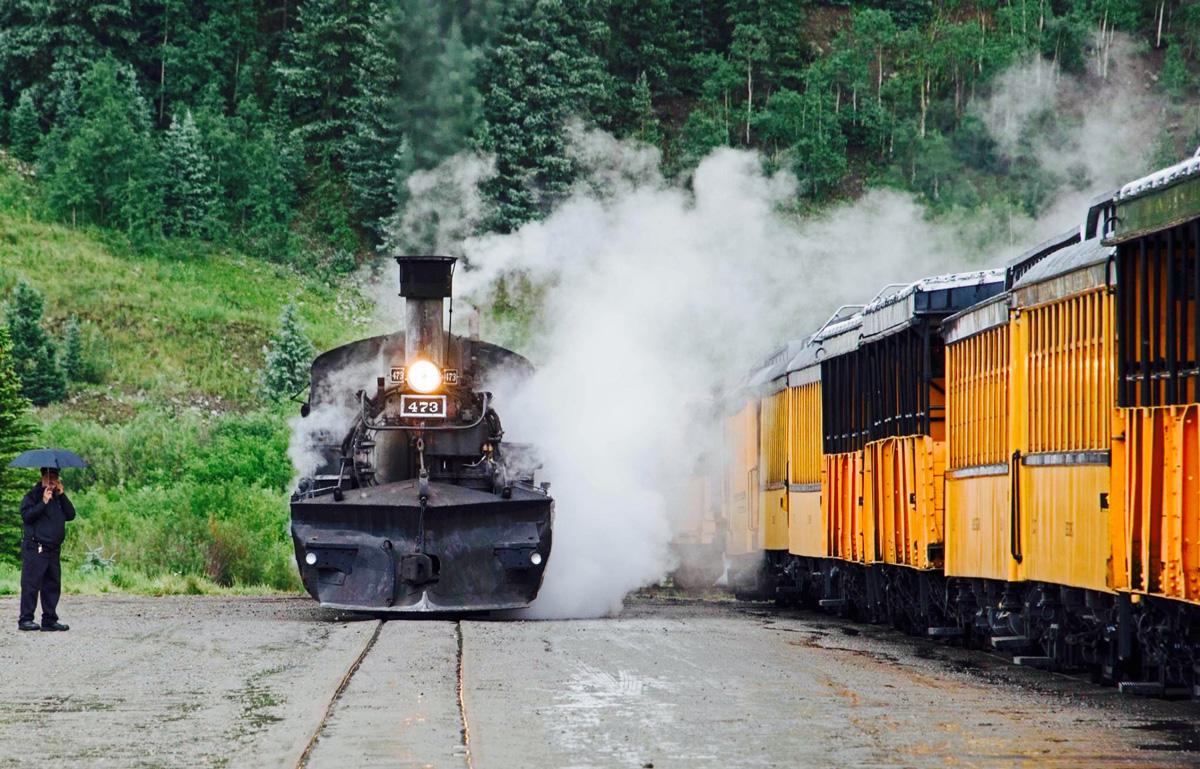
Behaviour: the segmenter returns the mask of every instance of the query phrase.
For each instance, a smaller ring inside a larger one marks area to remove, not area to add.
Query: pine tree
[[[150,133],[149,109],[138,88],[134,73],[108,57],[95,63],[82,84],[80,94],[79,115],[52,130],[40,155],[47,184],[47,195],[52,206],[64,217],[75,223],[80,220],[123,227],[130,234],[147,232],[157,227],[162,210],[158,154],[155,150]]]
[[[363,63],[370,58],[369,46],[373,7],[370,0],[303,0],[298,7],[295,25],[287,43],[283,62],[277,67],[281,94],[292,118],[293,129],[305,148],[306,158],[328,161],[340,168],[345,141],[354,131],[354,106],[361,99],[364,83],[358,78]]]
[[[32,447],[33,426],[28,418],[30,403],[21,393],[21,382],[15,370],[11,341],[7,327],[0,325],[0,562],[14,563],[19,561],[19,542],[22,535],[21,520],[16,513],[22,497],[32,480],[29,472],[7,467],[8,463],[18,454]]]
[[[576,170],[566,151],[564,125],[568,116],[577,115],[603,123],[607,115],[613,87],[597,51],[603,43],[603,23],[597,21],[597,4],[587,0],[527,0],[513,3],[507,11],[497,45],[486,62],[482,76],[486,149],[495,153],[497,173],[482,189],[493,204],[495,213],[490,227],[505,233],[547,212],[568,192]]]
[[[399,21],[395,16],[401,9],[397,6],[389,14],[380,3],[372,3],[370,10],[370,23],[365,36],[362,59],[354,64],[356,75],[362,87],[352,106],[353,131],[346,137],[343,149],[356,212],[362,222],[371,228],[392,210],[392,203],[388,192],[394,172],[392,161],[402,141],[406,121],[401,117],[398,96],[401,90],[402,63],[396,60],[392,49],[393,33]]]
[[[10,145],[14,156],[24,161],[31,162],[36,158],[37,150],[42,138],[38,112],[32,94],[29,90],[24,90],[20,95],[10,117]]]
[[[655,114],[649,84],[646,76],[643,72],[638,77],[634,85],[632,101],[632,111],[635,121],[633,131],[633,135],[643,142],[657,146],[661,145],[662,137],[661,124]]]
[[[635,124],[640,121],[634,110],[638,78],[645,78],[650,92],[659,96],[674,96],[678,94],[691,43],[673,0],[610,0],[607,4],[607,25],[610,31],[604,55],[608,70],[616,81],[617,119],[624,124]]]
[[[36,405],[42,406],[62,400],[66,395],[66,378],[58,360],[56,347],[52,339],[41,326],[44,309],[44,298],[36,289],[24,281],[19,281],[14,289],[7,308],[7,325],[12,344],[13,366],[21,382],[22,395]]]
[[[413,127],[415,133],[409,134],[413,147],[414,162],[421,168],[431,168],[467,145],[480,126],[482,118],[481,96],[474,84],[479,56],[477,51],[466,44],[459,24],[454,22],[445,36],[443,45],[435,60],[435,66],[427,88],[427,97],[419,115],[425,120],[418,120]]]
[[[69,382],[78,382],[84,377],[84,369],[81,328],[77,316],[71,316],[67,326],[64,342],[63,369]]]
[[[243,234],[252,250],[270,259],[281,260],[288,252],[291,235],[289,227],[295,212],[296,190],[294,181],[295,169],[300,163],[302,154],[298,142],[290,140],[284,131],[271,124],[261,127],[256,135],[248,136],[242,147],[245,166],[255,170],[249,176],[244,194],[238,203]]]
[[[202,236],[209,233],[211,219],[217,207],[216,190],[211,178],[212,162],[204,150],[201,136],[191,112],[187,110],[181,119],[177,116],[173,119],[163,144],[164,196],[164,229],[170,233],[194,236]]]
[[[272,338],[266,352],[266,360],[262,380],[263,396],[274,401],[292,396],[307,384],[310,367],[315,356],[315,349],[301,328],[294,304],[287,304],[281,316],[279,330]]]

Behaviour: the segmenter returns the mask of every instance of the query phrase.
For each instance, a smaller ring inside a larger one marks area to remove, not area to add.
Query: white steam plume
[[[1025,239],[1032,229],[1034,243],[1018,242],[1023,248],[1078,224],[1091,199],[1147,172],[1155,144],[1162,132],[1167,101],[1152,79],[1145,60],[1135,55],[1136,44],[1127,37],[1118,35],[1096,49],[1103,54],[1087,60],[1086,72],[1076,75],[1062,72],[1057,65],[1037,57],[1018,63],[996,78],[990,97],[973,103],[970,110],[984,122],[1002,158],[1011,161],[1023,155],[1031,156],[1050,191],[1047,206],[1033,222],[1022,222],[1014,228]]]
[[[999,265],[1014,252],[1081,220],[1084,200],[1144,171],[1145,162],[1123,121],[1146,130],[1138,114],[1110,115],[1114,103],[1127,103],[1153,120],[1153,102],[1113,95],[1126,64],[1117,57],[1105,98],[1095,80],[1073,81],[1051,70],[1041,88],[1026,92],[1032,73],[1021,70],[1001,80],[988,101],[974,106],[1005,154],[1032,138],[1035,157],[1055,186],[1048,217],[997,225],[986,215],[933,222],[911,196],[881,189],[802,222],[780,212],[796,188],[788,175],[765,176],[755,154],[721,149],[701,163],[687,192],[662,180],[655,151],[572,126],[572,153],[584,171],[573,195],[545,219],[510,235],[463,239],[487,214],[474,185],[490,171],[488,162],[458,157],[431,172],[413,175],[413,189],[454,191],[419,209],[411,208],[391,224],[390,241],[400,247],[421,241],[466,258],[455,289],[482,305],[500,277],[523,274],[548,287],[537,325],[543,332],[527,352],[540,367],[531,380],[514,392],[497,383],[499,409],[510,438],[538,445],[557,504],[555,542],[543,590],[530,613],[539,617],[594,616],[617,611],[628,591],[661,579],[673,565],[669,546],[681,501],[678,490],[705,446],[697,443],[697,421],[712,418],[695,405],[733,385],[748,368],[786,340],[808,335],[838,304],[866,302],[882,285],[949,271]],[[1050,142],[1036,136],[1037,121],[1049,110],[1070,116]],[[1097,97],[1079,98],[1078,88],[1089,88]],[[383,283],[394,296],[393,274]]]
[[[543,221],[532,223],[509,235],[467,240],[462,249],[473,268],[460,274],[459,289],[484,293],[501,276],[520,271],[550,284],[542,310],[537,371],[520,391],[497,401],[510,437],[537,444],[558,506],[554,546],[543,590],[530,614],[541,617],[594,616],[617,611],[628,591],[663,578],[672,565],[669,545],[682,501],[678,491],[706,446],[696,443],[697,421],[712,418],[702,405],[714,393],[728,389],[751,366],[783,341],[809,333],[834,302],[866,298],[885,283],[941,270],[955,259],[955,240],[925,219],[921,208],[905,195],[882,191],[799,226],[778,210],[794,193],[794,180],[785,175],[765,176],[754,153],[722,149],[705,160],[695,172],[691,193],[666,184],[655,174],[618,175],[611,195],[580,191]],[[610,138],[587,135],[584,140],[612,142]]]

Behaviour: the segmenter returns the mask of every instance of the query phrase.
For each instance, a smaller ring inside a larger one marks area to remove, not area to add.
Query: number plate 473
[[[415,418],[435,418],[444,419],[447,415],[446,395],[433,395],[427,396],[403,394],[401,398],[401,412],[404,417]]]

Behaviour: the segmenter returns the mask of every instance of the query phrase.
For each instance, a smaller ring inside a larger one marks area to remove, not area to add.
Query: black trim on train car
[[[1009,469],[1009,465],[1006,463],[995,463],[997,464],[982,465],[959,468],[949,470],[946,475],[953,479],[962,479],[980,477],[1008,475]]]
[[[1026,454],[1021,456],[1021,464],[1032,467],[1045,466],[1111,465],[1111,452],[1107,450],[1086,450],[1080,451],[1045,452]]]

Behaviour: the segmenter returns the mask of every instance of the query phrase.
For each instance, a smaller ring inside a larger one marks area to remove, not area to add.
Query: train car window
[[[906,329],[863,344],[855,351],[822,363],[822,387],[830,396],[823,399],[823,411],[826,453],[842,453],[860,449],[868,442],[884,438],[914,435],[931,435],[940,440],[945,434],[945,358],[943,341],[930,320],[920,322]]]
[[[794,484],[804,484],[821,483],[822,430],[821,411],[821,383],[817,381],[797,387],[790,388],[791,452],[788,462],[788,482]]]
[[[788,431],[788,390],[784,389],[763,399],[761,404],[759,437],[760,441],[760,464],[764,469],[763,483],[772,486],[786,483],[788,459],[787,451]]]
[[[1200,402],[1200,365],[1197,361],[1197,344],[1200,340],[1200,314],[1197,309],[1197,298],[1200,294],[1200,265],[1197,261],[1197,244],[1200,240],[1200,219],[1120,244],[1117,262],[1116,320],[1118,365],[1117,394],[1120,406],[1158,406]]]
[[[1028,378],[1030,412],[1029,449],[1034,452],[1105,449],[1109,446],[1108,406],[1112,401],[1111,299],[1103,287],[1025,311],[1029,327]]]
[[[1009,458],[1008,437],[1009,327],[1006,323],[948,346],[947,362],[948,418],[950,428],[949,466],[953,469],[1006,463]]]

